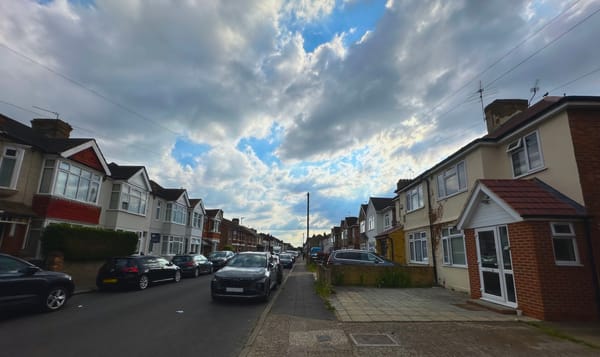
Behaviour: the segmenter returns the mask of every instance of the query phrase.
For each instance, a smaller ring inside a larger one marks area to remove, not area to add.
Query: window
[[[390,227],[391,227],[392,223],[392,216],[391,212],[387,212],[384,216],[384,228],[386,229]]]
[[[374,216],[369,216],[368,219],[368,230],[372,230],[375,229],[375,220]]]
[[[202,228],[202,215],[198,212],[193,212],[192,227],[197,228]]]
[[[466,190],[467,186],[466,181],[466,174],[465,165],[464,161],[446,170],[437,176],[438,198],[442,198],[447,197]]]
[[[163,236],[162,239],[162,255],[170,255],[185,254],[184,238],[183,237]]]
[[[427,237],[426,232],[415,232],[408,235],[409,239],[410,261],[416,263],[428,263],[427,244]]]
[[[39,192],[47,194],[51,192],[52,182],[56,164],[56,160],[48,159],[44,161],[44,165],[42,171],[42,175]]]
[[[410,212],[420,208],[424,207],[423,192],[422,185],[418,186],[406,192],[406,208],[407,212]]]
[[[212,223],[212,232],[217,233],[221,232],[220,231],[220,221],[218,220],[213,220]]]
[[[579,259],[574,230],[572,224],[568,223],[551,223],[553,246],[556,265],[579,265]]]
[[[100,175],[66,162],[59,161],[53,193],[57,195],[80,201],[92,203],[96,203],[101,179]],[[47,169],[47,164],[43,167]]]
[[[365,221],[361,221],[360,224],[360,233],[365,233],[366,222]]]
[[[510,143],[507,147],[507,151],[511,157],[513,172],[514,177],[522,176],[539,169],[543,167],[543,163],[537,131],[530,134]]]
[[[464,236],[461,231],[457,230],[455,227],[442,228],[443,263],[447,265],[451,265],[466,266],[466,258],[464,240]]]
[[[187,221],[187,209],[182,205],[178,203],[167,203],[166,214],[165,220],[168,222],[176,223],[185,225]]]
[[[160,199],[159,201],[158,199],[157,203],[155,215],[155,219],[158,220],[160,219],[161,203]]]
[[[127,184],[113,184],[109,208],[112,209],[118,209],[136,214],[145,215],[146,211],[147,195],[146,193]]]
[[[18,175],[23,156],[23,150],[9,147],[5,147],[0,160],[0,187],[12,188],[14,189],[18,180]]]

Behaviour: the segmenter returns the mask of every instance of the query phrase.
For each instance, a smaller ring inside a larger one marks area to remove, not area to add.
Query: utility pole
[[[310,203],[309,197],[310,195],[308,191],[307,194],[307,214],[306,221],[307,219],[306,227],[307,231],[306,236],[306,240],[308,243],[309,235],[309,201]]]

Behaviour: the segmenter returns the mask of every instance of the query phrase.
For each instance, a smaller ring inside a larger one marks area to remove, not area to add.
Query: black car
[[[6,254],[0,253],[0,306],[4,308],[10,306],[32,304],[39,306],[46,311],[54,311],[58,310],[64,306],[74,290],[74,283],[71,277],[67,274],[56,272],[46,271],[22,259]]]
[[[99,290],[103,290],[112,287],[134,287],[142,291],[152,284],[160,282],[169,281],[179,282],[181,278],[181,269],[176,265],[161,257],[151,256],[128,256],[109,258],[101,267],[98,272],[96,279],[96,284]]]
[[[277,265],[272,258],[271,254],[267,252],[243,252],[238,254],[229,261],[227,265],[215,273],[211,285],[211,295],[214,300],[225,297],[246,298],[259,298],[265,301],[268,300],[272,289],[276,288],[278,281],[277,277],[279,269]]]
[[[214,251],[209,254],[208,258],[213,264],[213,271],[216,271],[221,268],[225,266],[229,260],[235,256],[235,255],[236,254],[231,251]]]
[[[285,253],[281,253],[280,255],[279,253],[279,258],[281,265],[285,268],[292,268],[294,263],[294,258],[291,254]]]
[[[188,254],[186,255],[177,255],[172,258],[172,262],[176,265],[180,267],[181,271],[184,276],[189,276],[198,277],[202,273],[206,273],[210,274],[213,270],[213,263],[204,256],[200,254]]]

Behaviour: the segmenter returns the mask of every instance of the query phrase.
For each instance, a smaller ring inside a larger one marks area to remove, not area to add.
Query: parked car
[[[221,268],[225,266],[229,260],[235,256],[235,255],[236,254],[231,251],[214,251],[209,254],[208,258],[213,264],[213,270],[216,271]]]
[[[278,284],[277,274],[279,269],[269,252],[241,252],[236,255],[229,261],[227,265],[215,273],[211,285],[211,295],[214,300],[227,297],[244,298],[259,298],[265,301],[269,299],[272,289],[275,289]]]
[[[185,255],[177,255],[172,258],[172,263],[180,267],[182,275],[186,276],[190,276],[197,277],[202,273],[207,273],[209,274],[213,272],[213,263],[207,259],[204,255],[200,254],[189,254]]]
[[[46,311],[57,311],[65,305],[72,294],[74,290],[74,283],[70,275],[63,273],[44,270],[22,259],[6,254],[0,253],[0,305],[2,308],[19,305],[36,305]]]
[[[170,281],[179,282],[181,278],[181,269],[176,265],[161,257],[143,256],[130,256],[109,258],[100,268],[97,275],[96,282],[98,289],[103,290],[112,287],[134,287],[142,291],[153,284],[161,282]]]
[[[311,247],[310,250],[310,257],[312,261],[317,260],[318,257],[320,252],[321,252],[321,248],[319,247]]]
[[[280,262],[284,269],[285,268],[292,268],[294,263],[294,259],[292,255],[287,253],[281,253],[280,255],[279,253],[279,258]]]
[[[331,252],[328,259],[328,264],[337,265],[367,265],[390,266],[394,266],[394,263],[383,258],[373,253],[366,250],[346,249],[344,250],[339,250]]]

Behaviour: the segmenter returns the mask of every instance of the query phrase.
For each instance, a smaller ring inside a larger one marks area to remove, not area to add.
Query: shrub
[[[377,287],[390,287],[399,288],[397,287],[403,288],[411,286],[410,278],[407,273],[391,269],[386,269],[379,278],[377,282]]]
[[[50,224],[44,230],[41,238],[42,244],[42,248],[45,254],[49,252],[56,251],[62,252],[66,260],[77,261],[83,261],[102,260],[112,256],[127,255],[134,253],[138,241],[138,237],[135,233],[87,227],[74,226],[67,224]]]

